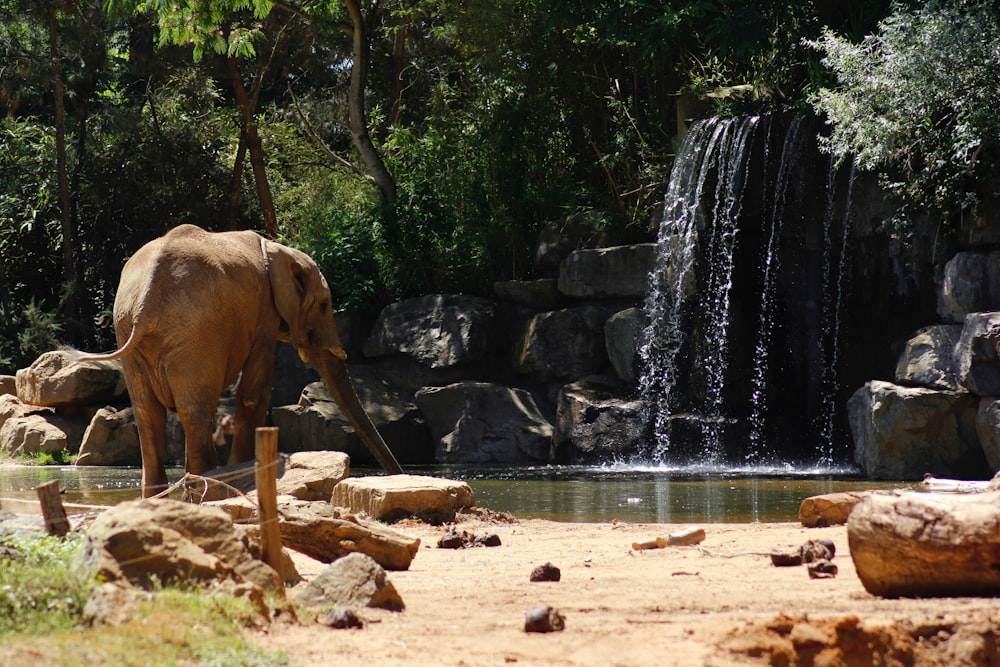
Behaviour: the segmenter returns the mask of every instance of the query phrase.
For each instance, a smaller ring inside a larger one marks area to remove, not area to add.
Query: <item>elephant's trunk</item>
[[[313,350],[310,356],[324,383],[341,411],[353,427],[360,438],[378,462],[388,474],[402,474],[402,468],[366,413],[361,403],[348,373],[345,361],[339,355],[335,355],[327,350]]]

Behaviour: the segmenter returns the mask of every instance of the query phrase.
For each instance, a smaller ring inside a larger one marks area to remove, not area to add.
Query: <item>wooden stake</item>
[[[278,463],[278,429],[273,427],[260,427],[255,430],[256,470],[256,485],[258,497],[261,535],[261,550],[264,562],[274,568],[283,579],[282,548],[277,506],[277,486],[276,482]]]
[[[36,487],[35,489],[39,499],[47,533],[52,536],[63,537],[70,531],[70,525],[60,497],[58,480],[52,480]]]

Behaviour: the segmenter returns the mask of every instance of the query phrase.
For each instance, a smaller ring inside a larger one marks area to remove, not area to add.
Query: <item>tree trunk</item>
[[[349,130],[355,145],[358,150],[376,185],[380,201],[384,204],[390,204],[396,200],[396,184],[386,167],[368,132],[364,92],[367,74],[369,49],[363,15],[357,0],[344,0],[353,23],[351,28],[353,59],[348,103],[349,107]]]
[[[847,526],[850,550],[859,578],[869,593],[886,597],[963,596],[1000,595],[1000,492],[957,495],[953,494],[909,492],[899,496],[873,494],[861,501],[850,514]]]
[[[243,84],[237,61],[228,57],[227,62],[234,91],[241,112],[243,127],[246,138],[246,145],[250,158],[256,190],[264,219],[265,229],[268,236],[273,239],[277,238],[278,232],[275,209],[266,171],[262,145],[257,129],[255,118],[256,96],[251,100]]]
[[[75,264],[75,237],[72,219],[71,199],[66,151],[64,89],[61,73],[61,58],[59,46],[57,11],[53,5],[48,12],[49,44],[53,78],[53,89],[55,109],[56,151],[58,193],[61,215],[61,224],[63,251],[63,277],[66,290],[62,304],[64,321],[69,325],[68,332],[72,338],[76,339],[78,318],[77,307],[77,278]]]

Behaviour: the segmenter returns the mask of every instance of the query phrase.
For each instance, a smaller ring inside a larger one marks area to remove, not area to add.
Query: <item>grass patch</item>
[[[83,621],[83,606],[97,582],[81,578],[73,572],[72,561],[82,542],[82,536],[72,534],[64,540],[36,535],[13,537],[0,534],[0,664],[25,666],[39,664],[65,666],[88,665],[126,666],[173,665],[235,666],[284,666],[290,664],[285,656],[252,647],[244,638],[242,629],[254,624],[258,617],[249,600],[223,595],[167,587],[145,596],[134,619],[122,625],[91,628]]]
[[[70,465],[75,462],[76,457],[65,450],[60,450],[55,452],[51,452],[37,451],[26,454],[23,458],[25,463],[31,465],[48,466],[53,465]]]

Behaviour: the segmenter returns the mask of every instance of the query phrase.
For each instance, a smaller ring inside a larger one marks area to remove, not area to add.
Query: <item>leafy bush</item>
[[[31,299],[26,305],[19,307],[15,304],[0,302],[0,371],[11,373],[30,364],[42,353],[56,348],[59,344],[59,338],[62,328],[55,313],[48,311]]]
[[[860,168],[878,173],[884,185],[901,199],[903,217],[934,210],[947,219],[980,202],[977,183],[988,182],[997,169],[1000,127],[1000,70],[997,66],[1000,40],[1000,17],[994,3],[981,0],[931,1],[913,11],[898,4],[891,15],[880,23],[878,31],[855,44],[829,31],[811,45],[824,54],[823,62],[836,75],[837,87],[822,89],[812,98],[816,110],[826,116],[832,131],[822,145],[842,160],[854,157]]]

